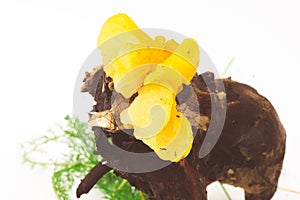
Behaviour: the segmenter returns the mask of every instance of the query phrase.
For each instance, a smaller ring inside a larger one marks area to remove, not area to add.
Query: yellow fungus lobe
[[[142,141],[155,151],[158,156],[163,160],[167,160],[171,161],[176,162],[180,160],[188,155],[191,149],[193,141],[193,134],[191,126],[189,122],[186,117],[182,115],[183,114],[179,112],[177,112],[172,115],[170,120],[163,130],[153,137],[148,139],[143,139]]]
[[[163,63],[163,65],[168,66],[179,73],[183,76],[183,83],[188,84],[189,84],[195,73],[199,64],[199,59],[200,51],[197,42],[193,39],[188,38],[183,41],[177,48],[173,53],[173,54],[166,59]]]
[[[134,127],[134,136],[138,139],[148,138],[153,136],[162,130],[168,122],[170,118],[171,112],[175,105],[175,95],[168,89],[159,85],[154,84],[150,84],[139,88],[138,95],[128,108],[123,111],[120,116],[122,124],[128,124]]]

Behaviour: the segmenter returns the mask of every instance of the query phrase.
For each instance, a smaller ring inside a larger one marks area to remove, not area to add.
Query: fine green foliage
[[[61,126],[58,132],[52,132],[49,134],[36,139],[23,145],[24,151],[23,158],[24,162],[33,166],[37,166],[50,167],[54,169],[52,177],[52,185],[58,199],[61,200],[70,200],[70,191],[73,189],[75,181],[82,179],[99,161],[101,157],[94,155],[95,147],[95,143],[93,133],[88,129],[87,124],[78,121],[80,120],[65,116],[66,124],[64,127]],[[147,199],[147,196],[134,188],[124,179],[118,177],[111,171],[99,180],[95,187],[96,188],[101,189],[104,194],[106,199],[117,200],[125,199],[132,200],[142,200]],[[45,160],[34,160],[34,154],[41,153],[51,154],[53,147],[58,147],[59,146],[64,150],[58,154],[60,155],[53,158],[48,158]]]
[[[123,199],[130,200],[142,200],[147,199],[147,195],[142,193],[142,192],[137,190],[133,187],[124,179],[122,179],[118,177],[111,171],[105,175],[97,184],[96,187],[100,188],[105,191],[105,197],[106,199],[115,200],[125,200]],[[114,183],[115,184],[110,184],[110,183]]]

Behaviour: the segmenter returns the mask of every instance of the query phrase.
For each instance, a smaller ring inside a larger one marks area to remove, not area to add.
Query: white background
[[[42,135],[57,122],[61,122],[66,114],[72,114],[72,94],[76,76],[82,64],[91,51],[95,49],[99,31],[104,21],[113,14],[124,12],[131,16],[141,28],[163,28],[172,30],[197,39],[198,43],[203,47],[213,60],[221,73],[233,56],[235,61],[226,75],[238,81],[249,84],[254,87],[271,101],[276,109],[287,132],[287,149],[283,172],[278,186],[290,189],[300,191],[299,154],[300,150],[299,117],[299,93],[300,41],[300,3],[296,0],[251,0],[170,1],[162,0],[142,1],[120,0],[108,1],[50,0],[5,1],[0,0],[0,87],[1,97],[0,110],[2,139],[0,140],[1,156],[1,199],[53,200],[55,197],[52,191],[50,177],[51,171],[43,169],[32,170],[21,163],[20,143]],[[210,199],[226,199],[217,184],[209,188]],[[300,199],[300,195],[279,190],[273,199]],[[242,191],[229,188],[231,194],[237,199],[242,199]],[[97,199],[91,195],[85,199]]]

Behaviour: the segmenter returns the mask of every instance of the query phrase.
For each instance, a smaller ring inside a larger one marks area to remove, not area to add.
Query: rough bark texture
[[[285,131],[274,108],[268,100],[262,96],[254,89],[247,85],[233,81],[229,78],[225,79],[214,79],[213,73],[206,73],[199,75],[195,75],[191,83],[192,88],[196,95],[189,94],[191,87],[182,91],[191,97],[177,107],[187,116],[197,133],[194,139],[193,147],[190,154],[184,159],[177,163],[173,163],[162,169],[153,172],[143,173],[128,173],[116,170],[116,174],[128,180],[131,185],[148,194],[150,199],[164,200],[168,199],[207,200],[206,188],[211,182],[218,181],[240,187],[245,190],[245,200],[270,200],[277,188],[277,184],[280,174],[285,151]],[[97,146],[97,152],[103,156],[103,160],[111,160],[114,155],[105,155],[101,149],[100,140],[107,140],[106,136],[111,137],[114,144],[125,150],[133,152],[148,152],[152,150],[134,137],[124,133],[119,121],[119,113],[128,106],[121,95],[114,92],[112,80],[103,73],[102,68],[98,67],[93,72],[88,73],[82,91],[91,93],[97,103],[93,108],[93,112],[111,111],[113,128],[103,128],[106,135],[105,139],[100,135],[101,127],[93,127]],[[224,127],[218,142],[206,157],[199,159],[198,155],[207,131],[207,127],[211,123],[211,105],[219,99],[212,99],[212,92],[218,97],[218,91],[209,91],[206,83],[210,84],[210,89],[217,85],[223,80],[227,98],[227,109]],[[78,196],[87,192],[95,182],[94,176],[100,179],[98,172],[106,166],[97,165],[93,171],[80,183],[86,187],[78,186]],[[191,105],[191,101],[196,99],[199,103],[200,109],[195,105]],[[196,115],[198,115],[199,120],[194,120]],[[196,110],[200,110],[200,117]],[[129,101],[133,100],[135,95]]]

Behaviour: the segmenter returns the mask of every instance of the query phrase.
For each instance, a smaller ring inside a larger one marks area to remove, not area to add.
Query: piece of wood
[[[177,163],[173,163],[164,168],[152,172],[140,173],[131,173],[115,170],[116,174],[128,180],[131,185],[148,194],[150,199],[164,200],[169,199],[207,200],[206,186],[215,181],[230,184],[245,189],[245,200],[270,200],[277,188],[278,179],[280,175],[285,151],[285,131],[274,108],[269,101],[254,89],[247,85],[233,81],[229,78],[225,79],[215,79],[212,73],[205,73],[200,75],[195,75],[191,83],[191,87],[186,87],[177,97],[181,95],[191,97],[182,99],[178,108],[190,121],[197,133],[195,137],[191,153],[184,159]],[[83,92],[88,92],[94,97],[96,104],[93,108],[94,113],[110,110],[114,117],[113,128],[106,128],[94,127],[93,129],[99,154],[103,155],[103,160],[111,161],[117,157],[105,152],[104,147],[100,145],[100,141],[107,140],[107,137],[111,137],[114,144],[124,150],[139,153],[152,151],[148,147],[134,137],[124,133],[118,114],[134,99],[135,95],[127,102],[120,94],[114,92],[112,80],[105,75],[101,67],[97,67],[93,72],[87,74],[83,88]],[[214,90],[223,82],[226,92],[226,100],[227,110],[223,129],[220,138],[210,153],[203,158],[199,158],[199,151],[211,123],[218,123],[218,120],[211,121],[212,104],[222,109],[222,99],[223,93]],[[101,136],[101,131],[105,132],[105,137]],[[87,176],[85,182],[90,181]]]
[[[105,165],[103,165],[100,161],[96,166],[92,168],[92,169],[81,182],[77,189],[76,194],[77,198],[78,198],[83,194],[88,193],[98,181],[101,178],[107,173],[111,170],[111,168]]]

